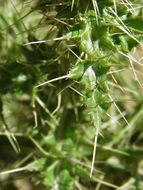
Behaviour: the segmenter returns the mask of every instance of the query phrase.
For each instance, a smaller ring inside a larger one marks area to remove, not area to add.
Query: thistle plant
[[[77,21],[77,27],[74,25],[72,31],[64,35],[62,38],[69,41],[74,40],[78,49],[78,55],[77,51],[72,53],[75,54],[77,58],[75,65],[70,69],[69,74],[60,78],[51,80],[38,85],[38,87],[46,84],[55,80],[66,78],[72,79],[76,82],[78,82],[78,86],[82,86],[83,103],[86,109],[88,109],[91,117],[92,122],[95,128],[95,138],[93,155],[93,159],[91,169],[90,176],[92,176],[93,169],[94,165],[97,141],[97,138],[100,132],[100,128],[102,116],[108,109],[111,104],[112,98],[109,94],[108,79],[107,77],[109,69],[115,64],[115,60],[119,54],[120,54],[126,57],[129,52],[137,43],[141,44],[140,40],[141,36],[140,32],[134,33],[132,28],[128,28],[125,23],[131,16],[127,16],[129,13],[128,9],[132,7],[130,3],[124,4],[119,9],[120,3],[115,2],[107,4],[101,6],[99,1],[99,9],[97,3],[93,1],[93,8],[85,10],[85,13],[77,13],[74,17],[76,23]],[[125,117],[121,114],[123,118]]]
[[[66,1],[62,0],[57,2],[58,1],[16,1],[11,4],[11,8],[13,11],[13,24],[7,23],[2,15],[3,24],[1,30],[1,38],[5,39],[1,46],[6,47],[6,35],[14,39],[8,47],[8,50],[13,53],[6,57],[7,51],[1,53],[5,63],[1,59],[1,72],[3,77],[0,78],[0,82],[3,86],[1,89],[1,101],[4,107],[1,110],[2,126],[5,119],[8,126],[8,132],[4,129],[1,134],[3,138],[7,137],[15,151],[21,147],[21,153],[19,153],[19,162],[9,166],[0,173],[1,184],[4,189],[7,189],[4,181],[6,175],[9,180],[13,176],[14,181],[16,173],[25,171],[35,175],[29,177],[33,181],[31,187],[45,189],[58,189],[62,190],[83,189],[97,189],[101,188],[107,190],[112,188],[117,189],[142,189],[143,185],[140,178],[141,172],[136,168],[141,167],[142,160],[140,156],[136,159],[129,155],[142,150],[132,148],[132,139],[135,138],[135,142],[139,142],[142,138],[140,134],[140,128],[136,132],[135,128],[137,119],[142,115],[142,108],[139,113],[124,111],[127,103],[121,103],[118,94],[125,93],[127,97],[137,99],[141,94],[141,90],[136,94],[128,87],[126,91],[122,82],[122,78],[125,84],[127,79],[123,77],[124,70],[132,71],[134,75],[133,80],[131,74],[128,75],[130,80],[137,81],[136,85],[140,90],[142,86],[138,73],[141,65],[141,61],[135,58],[132,53],[134,47],[138,46],[142,47],[142,10],[141,1],[115,1],[109,0],[105,2],[100,1]],[[116,117],[120,119],[112,125]],[[136,163],[135,168],[132,168],[132,163]],[[137,107],[140,100],[136,100]],[[95,152],[98,146],[99,151]],[[10,29],[14,33],[9,33]],[[21,120],[21,115],[25,118]],[[6,75],[7,71],[10,75]],[[10,113],[7,112],[11,109]],[[8,72],[12,68],[11,72]]]

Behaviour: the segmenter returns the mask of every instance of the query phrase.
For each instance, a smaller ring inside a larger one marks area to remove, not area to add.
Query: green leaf
[[[59,162],[57,161],[56,160],[53,164],[46,168],[45,169],[41,174],[43,178],[43,182],[46,187],[53,187],[54,183],[56,180],[55,169]]]
[[[119,37],[120,41],[120,44],[123,52],[128,53],[129,51],[128,44],[127,40],[125,36],[121,36]]]
[[[111,105],[113,103],[109,101],[108,96],[107,98],[105,94],[103,97],[102,95],[102,101],[100,103],[100,107],[105,111],[107,111]]]
[[[98,105],[97,104],[95,97],[95,92],[91,92],[90,94],[89,92],[89,95],[84,97],[84,101],[85,105],[89,108],[94,108]]]
[[[64,170],[60,172],[59,179],[59,190],[73,190],[74,186],[74,180],[70,175],[69,171],[68,170]]]
[[[45,166],[46,162],[46,158],[41,158],[39,159],[34,161],[26,166],[27,170],[32,171],[38,171],[42,170]]]
[[[63,140],[62,145],[62,151],[66,152],[66,154],[72,155],[76,152],[75,148],[75,144],[73,143],[72,139],[68,138],[68,139]]]
[[[49,134],[47,136],[43,137],[42,142],[42,144],[47,145],[55,145],[56,144],[56,140],[54,135],[53,132],[49,132]]]
[[[96,85],[96,75],[93,69],[92,70],[92,66],[90,66],[84,73],[80,82],[80,83],[85,89],[85,90],[89,91],[88,90],[90,91],[94,89]]]
[[[73,68],[69,71],[68,78],[74,79],[78,79],[82,77],[84,70],[84,64],[81,62],[73,66]]]
[[[141,16],[135,16],[137,17],[129,18],[125,21],[124,21],[127,26],[132,28],[135,29],[142,31],[143,29],[143,17]]]
[[[109,90],[108,83],[107,76],[108,75],[104,74],[98,77],[98,81],[99,89],[101,90],[105,93],[107,93]]]
[[[99,60],[98,60],[94,62],[93,67],[94,70],[97,76],[100,76],[107,73],[109,70],[111,66],[112,65],[109,65],[107,60],[103,59]]]
[[[91,113],[91,115],[92,121],[95,127],[98,131],[99,133],[100,122],[101,124],[102,111],[100,107],[99,106],[94,110],[95,111]]]
[[[82,179],[88,179],[89,181],[89,171],[81,166],[80,165],[76,165],[73,169],[73,171],[75,175],[76,176],[80,177]]]
[[[47,171],[43,172],[42,177],[43,175],[43,184],[47,187],[52,187],[54,184],[55,178],[56,178],[54,173],[54,169],[48,169],[50,170],[45,170]]]

